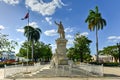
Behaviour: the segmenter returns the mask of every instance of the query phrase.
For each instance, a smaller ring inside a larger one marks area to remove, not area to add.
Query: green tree
[[[31,53],[30,55],[31,51],[31,47],[29,42],[27,41],[25,41],[21,46],[20,50],[19,48],[19,54],[18,52],[17,56],[22,57],[23,57],[27,58],[27,51],[28,49],[28,59],[31,59]]]
[[[37,61],[39,59],[45,59],[46,61],[51,59],[52,55],[52,53],[51,48],[49,44],[44,44],[43,42],[39,42],[39,41],[35,43],[34,46],[34,56],[33,56],[35,61]],[[31,54],[30,53],[32,52],[31,45],[28,41],[25,41],[22,45],[20,49],[18,54],[17,55],[17,56],[22,57],[23,57],[27,58],[27,49],[29,49],[28,52],[28,57],[30,60],[31,58]]]
[[[11,51],[15,49],[15,46],[19,45],[18,44],[16,41],[12,40],[10,41],[8,41],[7,44],[7,51],[11,52]]]
[[[32,60],[35,60],[33,59],[34,49],[34,43],[38,41],[40,39],[40,35],[42,31],[40,30],[42,29],[31,27],[33,26],[25,26],[24,29],[24,34],[27,38],[29,42],[30,41],[32,44]]]
[[[52,55],[52,49],[50,45],[51,44],[46,44],[42,42],[40,44],[40,48],[39,52],[41,53],[41,60],[48,61],[51,59]]]
[[[9,35],[1,34],[0,32],[0,50],[3,51],[11,52],[12,51],[16,48],[14,47],[18,45],[18,43],[16,41],[12,40],[11,41],[7,38],[8,36]]]
[[[69,59],[74,61],[75,60],[74,53],[74,47],[70,47],[72,48],[69,48],[67,52],[67,56]]]
[[[0,32],[0,50],[6,50],[7,46],[8,41],[9,42],[7,38],[8,35],[2,34]]]
[[[77,60],[77,61],[80,60],[80,62],[87,61],[89,61],[91,58],[90,51],[90,47],[89,49],[90,43],[93,41],[89,40],[86,36],[83,36],[78,33],[79,34],[76,34],[74,41],[74,47],[69,48],[67,54],[68,58],[74,60],[74,61]]]
[[[12,51],[16,49],[14,48],[19,44],[15,41],[11,40],[11,42],[7,37],[9,36],[1,33],[0,34],[0,54],[2,55],[3,52],[7,52],[8,54],[6,55],[10,55],[10,54],[15,51]]]
[[[89,49],[90,43],[93,41],[89,40],[86,36],[81,35],[78,33],[77,35],[76,33],[74,44],[76,52],[78,52],[80,55],[80,61],[83,62],[84,57],[83,56],[84,54],[89,53],[90,53],[90,47]]]
[[[103,48],[103,50],[99,51],[99,54],[104,55],[110,55],[114,57],[116,63],[119,57],[118,47],[115,45],[112,46],[108,46]]]
[[[103,20],[101,13],[99,11],[97,6],[96,5],[95,10],[90,10],[89,13],[88,17],[86,18],[85,22],[88,23],[88,28],[91,32],[92,31],[96,30],[96,47],[97,59],[97,63],[98,61],[98,30],[102,29],[100,30],[102,30],[105,25],[106,27],[106,22],[104,18]]]

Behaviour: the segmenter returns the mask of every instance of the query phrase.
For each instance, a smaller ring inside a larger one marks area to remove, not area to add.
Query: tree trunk
[[[96,61],[99,62],[99,58],[98,49],[98,28],[96,26]]]
[[[79,53],[81,54],[81,62],[83,62],[83,53]]]
[[[118,61],[119,59],[119,65],[120,63],[120,43],[119,46],[119,56]]]
[[[34,56],[33,58],[34,54],[33,56],[34,52],[34,41],[32,41],[32,61],[34,61]]]
[[[118,62],[118,58],[114,57],[115,62]]]

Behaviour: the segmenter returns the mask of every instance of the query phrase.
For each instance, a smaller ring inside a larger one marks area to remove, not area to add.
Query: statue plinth
[[[57,46],[56,51],[53,55],[52,57],[51,66],[53,67],[57,65],[57,66],[60,65],[68,65],[68,59],[66,55],[66,49],[67,51],[66,46],[67,40],[64,38],[58,38],[56,41]]]
[[[66,46],[67,40],[66,39],[58,38],[56,41],[57,47],[56,52],[59,54],[66,54]]]
[[[67,40],[63,38],[58,38],[56,41],[57,47],[55,55],[56,54],[57,54],[58,62],[57,64],[60,65],[67,65],[68,64],[68,60],[66,54],[66,49],[67,51],[66,46]]]

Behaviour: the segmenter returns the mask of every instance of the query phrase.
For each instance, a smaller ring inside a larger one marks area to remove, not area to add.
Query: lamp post
[[[119,62],[120,64],[120,42],[118,43],[117,44],[118,50]]]

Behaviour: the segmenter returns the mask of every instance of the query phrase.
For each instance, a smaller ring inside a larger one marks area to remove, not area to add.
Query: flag
[[[29,12],[26,12],[28,13],[24,16],[25,17],[20,20],[24,20],[28,18],[29,18]]]

